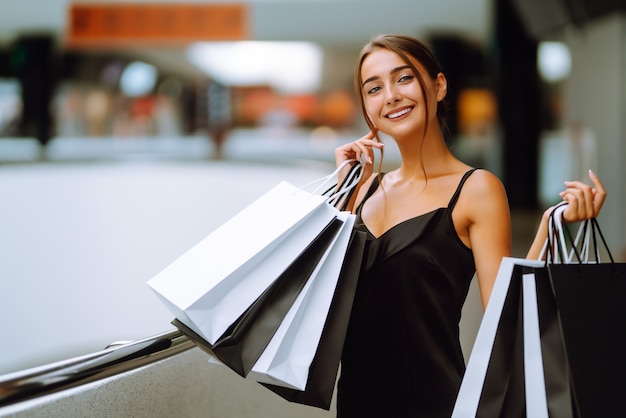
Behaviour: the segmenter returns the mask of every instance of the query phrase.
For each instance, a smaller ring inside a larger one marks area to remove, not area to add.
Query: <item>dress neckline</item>
[[[448,209],[447,207],[441,207],[429,211],[422,214],[411,217],[406,219],[399,222],[387,229],[378,236],[375,235],[366,224],[361,217],[359,212],[359,217],[360,221],[359,225],[362,225],[367,234],[375,240],[379,240],[383,238],[394,230],[401,226],[418,220],[422,220],[426,217],[431,216],[440,211]]]
[[[360,221],[359,224],[363,226],[368,235],[375,240],[379,240],[398,227],[406,224],[412,221],[418,220],[443,210],[452,210],[455,206],[463,186],[467,178],[478,168],[471,168],[465,172],[460,181],[447,206],[445,207],[440,207],[418,215],[411,217],[399,222],[387,229],[377,236],[371,232],[361,216],[361,212],[364,204],[380,185],[378,175],[374,178],[365,196],[358,206],[356,213]],[[380,173],[380,179],[382,179],[386,173]]]

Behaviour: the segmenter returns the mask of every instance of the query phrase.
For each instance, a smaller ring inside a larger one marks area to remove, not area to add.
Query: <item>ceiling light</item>
[[[268,85],[283,93],[305,93],[312,92],[319,88],[321,80],[322,54],[321,50],[316,44],[307,42],[275,42],[244,41],[240,42],[201,42],[192,44],[187,51],[189,61],[210,77],[228,86]]]
[[[563,80],[569,75],[571,68],[571,56],[568,46],[561,42],[540,42],[538,49],[538,64],[540,75],[545,81],[553,83]]]

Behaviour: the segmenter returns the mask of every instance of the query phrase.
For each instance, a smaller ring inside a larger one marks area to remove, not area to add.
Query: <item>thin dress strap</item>
[[[378,187],[379,183],[379,176],[375,176],[366,194],[362,200],[361,201],[355,213],[359,215],[360,215],[363,206],[366,200],[375,192]],[[381,173],[380,176],[380,180],[385,174],[385,173]]]
[[[473,172],[477,170],[477,168],[473,168],[469,170],[468,170],[463,176],[457,188],[448,205],[449,210],[451,211],[454,207],[455,206],[459,196],[462,188],[467,179]]]

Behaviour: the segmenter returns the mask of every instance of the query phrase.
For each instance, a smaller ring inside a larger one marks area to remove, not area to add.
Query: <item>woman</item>
[[[356,226],[367,233],[368,241],[342,360],[342,370],[338,388],[338,417],[450,417],[465,367],[459,340],[458,325],[471,278],[477,275],[483,307],[487,304],[502,257],[511,255],[511,221],[505,190],[497,177],[485,170],[475,170],[454,157],[447,147],[442,132],[444,122],[447,81],[432,53],[417,40],[405,36],[385,35],[373,39],[363,50],[354,75],[363,111],[371,132],[356,141],[337,148],[335,154],[337,165],[348,159],[365,161],[363,177],[350,204],[350,209],[358,215]],[[597,216],[606,195],[598,176],[590,172],[593,188],[581,182],[568,182],[560,197],[569,203],[564,218],[570,222]],[[385,174],[373,173],[374,149],[383,150],[378,132],[386,133],[397,143],[402,159],[400,167]],[[546,236],[547,209],[528,255],[537,259]]]

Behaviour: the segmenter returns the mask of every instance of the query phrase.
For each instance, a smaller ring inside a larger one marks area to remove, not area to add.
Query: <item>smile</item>
[[[412,111],[413,108],[412,107],[408,107],[393,113],[388,114],[386,117],[390,119],[395,119],[405,115]]]

